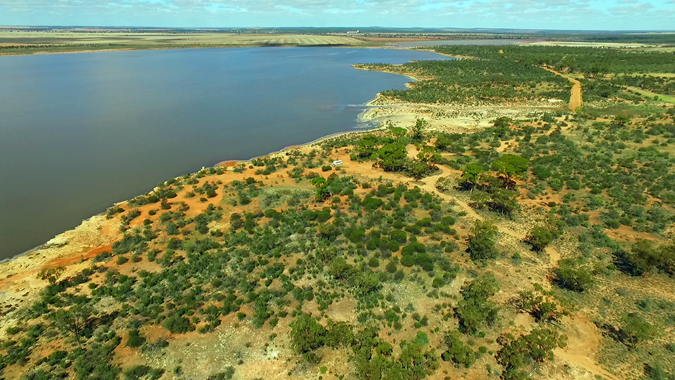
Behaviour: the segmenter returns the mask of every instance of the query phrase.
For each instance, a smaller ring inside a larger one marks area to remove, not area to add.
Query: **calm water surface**
[[[431,53],[397,50],[307,48],[245,48],[241,49],[203,49],[0,57],[0,259],[7,258],[39,245],[117,202],[151,190],[158,182],[230,159],[246,159],[286,147],[357,127],[356,118],[364,103],[383,90],[405,88],[406,78],[390,74],[355,70],[350,66],[355,63],[402,63],[412,60],[447,59]]]

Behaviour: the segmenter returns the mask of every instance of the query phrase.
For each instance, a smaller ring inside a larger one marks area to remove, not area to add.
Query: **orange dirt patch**
[[[227,161],[217,164],[218,167],[234,167],[241,162],[243,162],[244,161],[239,161],[233,160],[231,161]]]
[[[42,270],[47,268],[66,267],[77,263],[83,258],[86,260],[95,256],[106,250],[110,250],[113,244],[109,244],[94,249],[84,254],[80,252],[68,256],[55,259],[48,262],[37,270],[30,270],[22,271],[14,275],[1,280],[0,281],[0,289],[7,289],[11,284],[15,284],[19,281],[32,276]]]
[[[655,242],[659,242],[659,239],[654,235],[647,232],[638,232],[634,231],[631,227],[622,225],[617,229],[606,229],[605,231],[608,236],[614,240],[618,241],[629,242],[634,242],[640,240],[650,240]]]
[[[50,268],[54,267],[67,266],[76,262],[82,259],[86,260],[92,258],[101,253],[105,251],[110,251],[112,248],[112,244],[108,244],[91,250],[85,254],[75,254],[71,256],[63,258],[56,259],[49,262],[43,268]]]

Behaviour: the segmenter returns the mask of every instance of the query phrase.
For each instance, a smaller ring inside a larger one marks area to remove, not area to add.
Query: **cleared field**
[[[632,76],[637,76],[644,75],[658,77],[671,78],[675,78],[675,73],[648,73],[644,74],[638,73],[627,74],[629,75]]]
[[[651,91],[645,90],[635,87],[631,86],[627,86],[628,89],[635,92],[648,97],[658,97],[659,100],[669,103],[675,103],[675,98],[674,96],[658,94]]]
[[[524,45],[547,46],[556,46],[579,47],[601,47],[624,48],[638,48],[653,47],[655,46],[650,44],[636,43],[628,43],[600,42],[588,42],[566,41],[537,41],[535,42],[527,43]]]
[[[96,33],[39,31],[0,31],[0,54],[24,54],[34,52],[60,52],[84,50],[164,48],[186,47],[249,46],[281,45],[298,46],[364,45],[368,43],[352,37],[317,35],[289,34],[244,34],[222,33],[149,33],[115,32]]]

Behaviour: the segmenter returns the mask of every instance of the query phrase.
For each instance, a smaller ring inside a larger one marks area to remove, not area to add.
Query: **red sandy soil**
[[[231,160],[233,161],[227,161],[217,164],[218,167],[234,167],[242,161]]]

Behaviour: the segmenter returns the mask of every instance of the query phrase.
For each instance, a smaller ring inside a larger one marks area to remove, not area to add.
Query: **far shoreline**
[[[245,48],[291,48],[295,47],[300,48],[347,48],[370,49],[390,49],[413,50],[415,49],[388,45],[341,45],[337,44],[331,45],[299,45],[289,44],[287,45],[217,45],[213,46],[209,45],[179,46],[143,46],[137,47],[131,46],[115,48],[92,49],[90,46],[84,49],[69,49],[49,51],[50,50],[39,50],[39,48],[25,48],[25,51],[19,51],[5,52],[2,50],[9,50],[14,47],[0,47],[0,57],[11,56],[29,56],[52,55],[88,53],[111,52],[134,51],[184,50],[193,49],[214,49]],[[19,46],[16,50],[23,50],[23,47]]]

